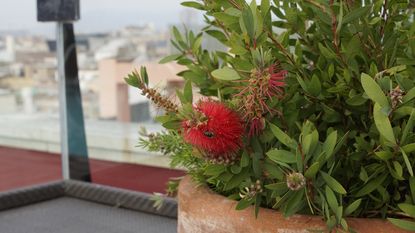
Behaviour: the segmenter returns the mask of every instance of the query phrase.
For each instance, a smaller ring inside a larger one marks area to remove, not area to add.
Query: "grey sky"
[[[92,32],[107,31],[127,25],[149,22],[153,23],[159,28],[165,28],[170,24],[180,22],[180,15],[185,8],[179,4],[184,0],[81,0],[81,20],[75,25],[77,32]],[[0,31],[9,30],[28,30],[37,34],[42,34],[53,35],[55,27],[52,23],[38,23],[36,20],[36,0],[0,0]]]

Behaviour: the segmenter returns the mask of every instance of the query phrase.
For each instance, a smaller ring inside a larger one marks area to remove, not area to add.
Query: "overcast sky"
[[[75,28],[77,32],[92,32],[109,31],[127,25],[150,22],[154,23],[159,28],[167,28],[168,25],[181,22],[180,16],[186,8],[179,4],[184,0],[81,0],[81,20],[75,24]],[[37,34],[41,34],[54,35],[54,31],[55,27],[53,23],[38,23],[36,20],[36,0],[0,0],[0,31],[9,30],[27,30]]]

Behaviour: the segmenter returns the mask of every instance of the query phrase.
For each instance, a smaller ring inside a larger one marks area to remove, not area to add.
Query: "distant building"
[[[114,58],[106,59],[100,61],[98,66],[99,74],[99,80],[97,83],[97,90],[99,94],[99,107],[100,117],[104,119],[116,119],[123,122],[134,121],[141,121],[150,120],[150,117],[156,115],[158,110],[154,110],[151,108],[147,99],[141,95],[139,90],[135,88],[127,86],[124,81],[124,77],[139,66],[131,60],[122,60]],[[184,69],[181,66],[173,63],[161,65],[156,62],[141,63],[140,65],[146,66],[150,77],[150,85],[162,91],[178,85],[177,83],[181,83],[182,79],[175,75]],[[168,95],[173,93],[165,93]]]
[[[17,112],[17,107],[16,98],[14,94],[11,91],[3,89],[0,89],[0,106],[1,106],[0,110],[0,114],[8,114]]]

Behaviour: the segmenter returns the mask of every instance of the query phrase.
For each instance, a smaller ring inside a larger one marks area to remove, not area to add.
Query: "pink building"
[[[180,86],[183,82],[181,77],[176,76],[177,73],[183,70],[183,67],[174,63],[160,64],[156,61],[142,64],[136,64],[131,60],[125,60],[113,58],[99,60],[98,67],[98,72],[99,76],[97,82],[97,92],[99,95],[99,116],[103,119],[117,119],[118,121],[127,122],[133,120],[135,113],[131,111],[137,111],[137,109],[132,108],[133,105],[142,104],[148,105],[148,101],[140,95],[140,91],[135,88],[130,87],[124,82],[124,78],[135,69],[139,69],[140,66],[146,66],[150,80],[150,86],[157,87],[158,90],[170,90]]]

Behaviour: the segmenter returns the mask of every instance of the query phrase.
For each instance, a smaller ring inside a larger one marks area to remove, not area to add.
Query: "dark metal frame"
[[[121,189],[103,185],[70,180],[62,181],[10,191],[8,192],[0,193],[0,211],[28,205],[61,197],[71,197],[115,207],[128,209],[162,216],[172,218],[177,218],[177,203],[175,199],[171,198],[165,198],[163,205],[158,209],[153,206],[155,202],[150,198],[153,197],[149,194]]]

